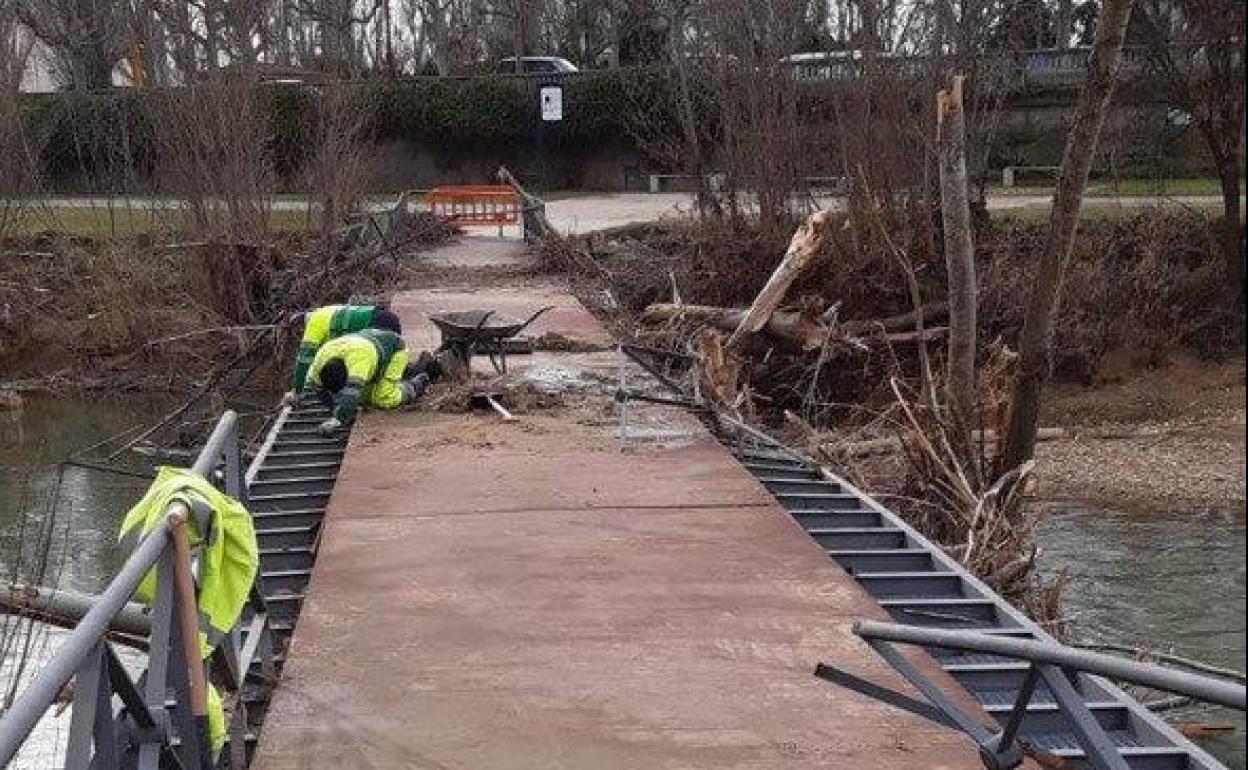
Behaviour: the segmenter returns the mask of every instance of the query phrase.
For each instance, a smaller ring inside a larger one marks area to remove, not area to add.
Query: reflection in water
[[[31,537],[32,527],[26,515],[51,526],[53,547],[46,582],[81,591],[100,591],[120,564],[115,542],[120,517],[141,494],[147,483],[139,479],[58,465],[70,453],[161,413],[148,399],[98,400],[71,398],[31,397],[23,410],[0,417],[0,576],[11,577],[16,549]]]
[[[1117,642],[1152,649],[1164,650],[1241,671],[1245,664],[1245,518],[1243,510],[1218,512],[1203,510],[1162,513],[1130,513],[1064,504],[1050,504],[1040,540],[1045,549],[1044,566],[1052,571],[1068,566],[1074,579],[1066,595],[1066,613],[1074,619],[1079,638]],[[1237,770],[1246,768],[1243,715],[1201,712],[1187,719],[1238,725],[1235,733],[1205,742],[1206,747]]]
[[[72,452],[162,413],[146,399],[96,400],[43,397],[30,399],[20,412],[0,414],[0,578],[7,582],[15,578],[98,594],[119,567],[121,554],[115,544],[120,517],[147,487],[144,480],[59,465]],[[6,691],[13,685],[19,692],[62,640],[66,632],[36,624],[31,626],[6,623],[1,634],[5,655],[0,664],[0,683]],[[63,765],[71,711],[44,717],[11,765],[16,770],[35,770]],[[41,531],[47,534],[51,545],[48,568],[41,578],[30,568],[30,558],[40,550],[36,541]],[[125,665],[135,673],[143,667],[143,656],[123,650],[118,651]],[[17,562],[20,555],[28,559],[20,568]],[[23,667],[20,662],[27,654],[30,661]]]

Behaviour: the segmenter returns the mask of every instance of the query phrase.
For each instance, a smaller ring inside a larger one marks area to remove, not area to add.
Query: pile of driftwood
[[[892,377],[893,402],[886,435],[866,438],[853,454],[890,453],[900,457],[908,470],[895,491],[915,504],[907,516],[933,539],[1006,596],[1029,608],[1040,621],[1057,619],[1060,586],[1037,586],[1034,568],[1037,555],[1033,537],[1039,519],[1020,505],[1030,464],[999,475],[994,467],[995,434],[999,431],[1014,353],[999,345],[978,375],[979,390],[973,415],[978,431],[964,431],[928,358],[929,343],[947,338],[948,305],[944,301],[917,305],[911,312],[874,319],[840,319],[839,305],[808,298],[786,305],[789,289],[815,261],[840,218],[826,211],[811,215],[796,232],[776,269],[748,307],[740,308],[684,304],[680,299],[648,306],[640,319],[646,325],[697,325],[693,339],[696,364],[693,381],[700,398],[746,421],[754,418],[747,364],[778,354],[813,360],[818,368],[841,356],[891,351],[902,346],[913,346],[920,364],[916,387]],[[832,436],[790,412],[785,417],[805,437],[812,454],[843,462],[845,454],[827,450]]]
[[[814,263],[837,220],[832,212],[813,213],[796,231],[783,258],[749,307],[741,308],[685,304],[673,289],[673,302],[650,304],[641,316],[642,323],[651,326],[692,324],[700,327],[695,339],[699,365],[695,382],[701,395],[738,416],[750,413],[750,389],[740,369],[752,346],[760,347],[765,356],[771,349],[795,355],[818,353],[824,363],[843,353],[863,353],[897,346],[924,343],[943,338],[947,327],[926,325],[947,313],[947,304],[939,301],[905,313],[882,318],[843,320],[839,318],[839,303],[830,304],[810,297],[786,305],[788,294],[795,281]]]
[[[833,213],[824,211],[810,216],[794,234],[786,253],[766,284],[747,309],[684,304],[675,296],[673,302],[651,304],[642,315],[643,323],[699,322],[729,334],[726,345],[729,350],[740,350],[752,336],[761,335],[770,343],[791,351],[815,351],[830,345],[842,345],[849,349],[868,349],[874,344],[905,344],[938,339],[948,330],[944,327],[916,328],[916,324],[940,317],[947,312],[946,302],[935,303],[911,312],[884,318],[842,321],[838,318],[839,304],[821,307],[810,301],[784,306],[789,289],[814,261],[835,221]]]

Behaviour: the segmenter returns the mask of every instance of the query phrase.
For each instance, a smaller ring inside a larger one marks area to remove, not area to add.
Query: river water
[[[1072,503],[1052,503],[1041,533],[1047,571],[1069,567],[1073,577],[1065,605],[1081,637],[1102,639],[1167,650],[1216,664],[1243,670],[1245,657],[1245,518],[1243,509],[1134,513]],[[49,580],[79,591],[98,592],[117,568],[121,557],[114,544],[120,516],[143,492],[145,481],[76,468],[56,468],[68,453],[161,413],[161,406],[141,397],[116,400],[34,399],[16,414],[0,414],[0,575],[7,579],[12,575],[12,549],[21,532],[24,511],[35,511],[36,516],[54,515],[54,550]],[[1236,724],[1235,732],[1203,743],[1235,770],[1246,770],[1242,717],[1204,713],[1182,719]],[[48,507],[57,489],[54,509]]]
[[[1242,507],[1226,510],[1196,508],[1134,512],[1070,503],[1049,503],[1040,535],[1046,571],[1069,568],[1072,580],[1066,594],[1065,613],[1073,620],[1076,638],[1119,643],[1166,652],[1241,671],[1245,668],[1245,619],[1246,581],[1245,514]],[[1171,715],[1177,721],[1233,724],[1236,730],[1201,743],[1234,770],[1246,768],[1244,716],[1221,711]]]

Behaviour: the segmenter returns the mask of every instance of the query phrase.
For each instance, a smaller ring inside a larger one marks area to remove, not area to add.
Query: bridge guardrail
[[[979,746],[981,759],[988,770],[1003,770],[1020,766],[1025,755],[1018,736],[1041,683],[1059,707],[1093,767],[1099,770],[1129,770],[1130,766],[1117,750],[1114,742],[1079,694],[1080,678],[1089,675],[1141,686],[1238,711],[1245,712],[1246,692],[1244,685],[1202,675],[1069,647],[1055,642],[1012,638],[975,631],[943,629],[864,620],[855,623],[854,632],[919,691],[937,711],[936,720],[965,733]],[[1029,663],[1026,676],[1004,726],[998,732],[988,728],[895,648],[896,644],[994,656]],[[907,704],[907,697],[872,685],[862,688],[865,693],[910,710],[932,717],[921,704]],[[859,689],[856,677],[821,664],[816,675],[850,689]]]
[[[194,513],[181,501],[166,508],[164,524],[153,529],[136,547],[114,578],[0,720],[0,767],[12,761],[34,728],[71,682],[74,696],[65,767],[69,770],[93,768],[132,768],[158,770],[167,758],[186,770],[207,770],[214,766],[207,740],[206,708],[207,662],[227,700],[235,703],[228,728],[228,746],[219,764],[238,770],[246,766],[246,713],[241,693],[249,668],[259,659],[262,675],[274,673],[272,641],[258,577],[251,591],[250,610],[205,662],[200,656],[198,637],[199,620],[190,550],[184,525]],[[123,611],[146,574],[156,568],[156,589],[150,611],[147,669],[136,682],[121,663],[108,636],[113,619]],[[224,412],[190,470],[221,485],[228,495],[246,503],[246,489],[236,413]],[[122,709],[114,714],[113,697],[120,698]]]

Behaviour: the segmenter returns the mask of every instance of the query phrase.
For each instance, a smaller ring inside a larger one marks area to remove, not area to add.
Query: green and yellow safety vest
[[[394,409],[402,403],[402,392],[399,386],[408,360],[408,354],[403,339],[389,330],[371,328],[332,339],[320,347],[308,371],[307,383],[319,387],[321,370],[328,361],[335,358],[343,360],[347,370],[347,384],[335,397],[335,417],[345,425],[352,423],[361,403],[385,409]]]
[[[197,601],[200,623],[199,643],[202,656],[207,659],[215,647],[236,625],[247,602],[257,573],[259,560],[257,540],[251,515],[242,504],[215,488],[210,482],[189,470],[162,466],[145,495],[126,515],[121,525],[119,540],[133,550],[146,535],[165,522],[169,505],[181,501],[194,511],[205,509],[212,511],[205,524],[195,516],[190,517],[187,527],[190,548],[198,550]],[[209,683],[208,702],[209,735],[214,754],[220,751],[227,735],[220,696]],[[135,594],[139,600],[151,604],[156,592],[156,572],[153,568],[142,580]]]
[[[306,381],[306,375],[318,349],[326,342],[337,337],[369,328],[372,322],[375,309],[372,305],[328,305],[307,313],[302,337],[296,361],[292,384],[294,392],[302,392]]]

